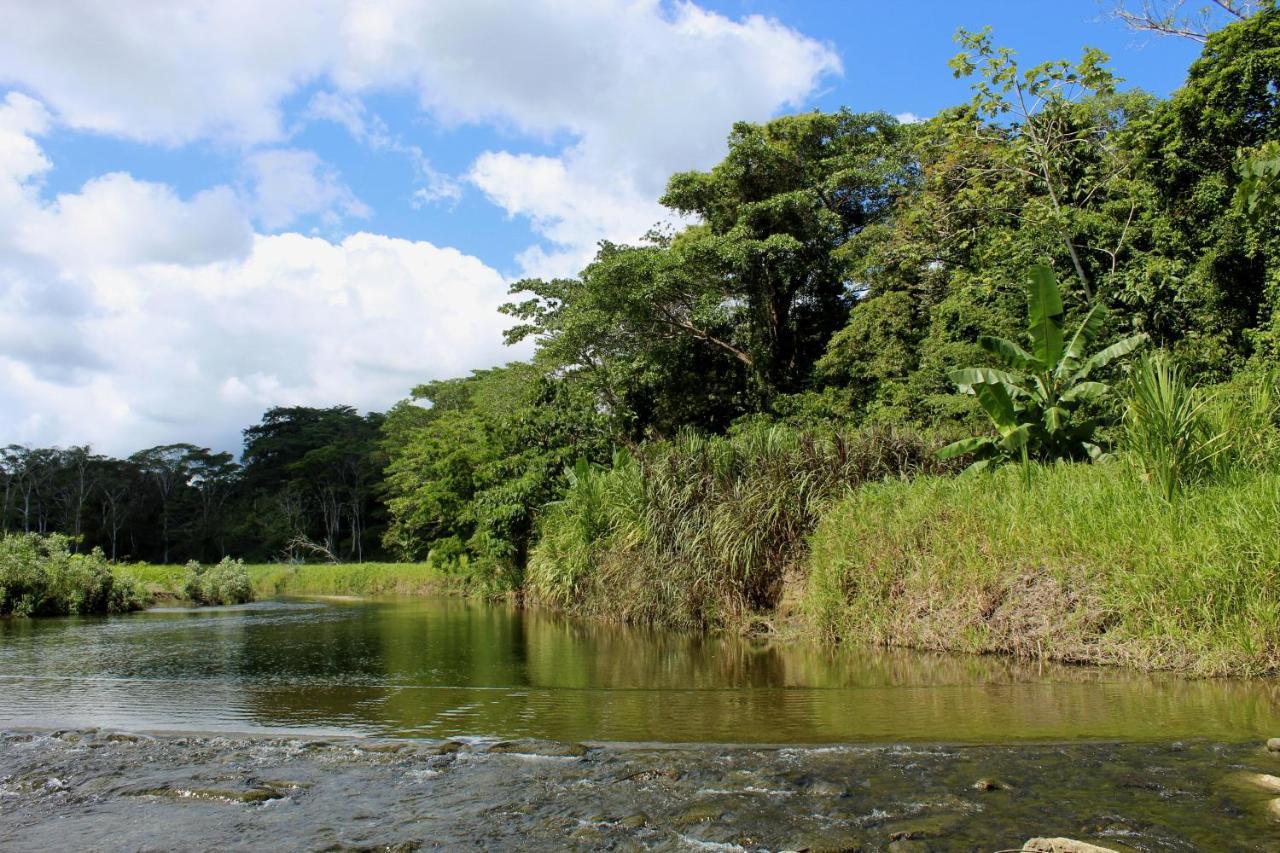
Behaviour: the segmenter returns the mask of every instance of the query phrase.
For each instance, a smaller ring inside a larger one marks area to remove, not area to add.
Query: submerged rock
[[[1280,821],[1280,798],[1275,798],[1269,801],[1267,809],[1269,817],[1273,820]]]
[[[1008,789],[1010,786],[999,780],[991,778],[981,778],[972,785],[972,789],[980,791],[993,791]]]
[[[588,751],[587,747],[581,744],[528,739],[526,740],[501,741],[488,745],[487,752],[499,754],[514,754],[547,757],[578,758],[586,755]]]
[[[1025,843],[1022,848],[1023,853],[1119,853],[1115,850],[1090,843],[1062,837],[1053,838],[1032,838]]]
[[[1280,793],[1280,777],[1269,774],[1261,773],[1248,773],[1244,775],[1244,781],[1253,786],[1274,793]]]
[[[1280,738],[1271,738],[1266,741],[1266,748],[1272,752],[1280,752]]]

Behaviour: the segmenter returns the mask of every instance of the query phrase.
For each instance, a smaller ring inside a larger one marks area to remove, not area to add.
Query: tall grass
[[[1142,358],[1131,376],[1124,420],[1123,445],[1166,499],[1171,501],[1178,491],[1194,483],[1274,466],[1280,459],[1280,374],[1273,368],[1241,372],[1230,382],[1207,391],[1187,382],[1182,370],[1167,355],[1159,353]]]
[[[1129,397],[1124,419],[1125,443],[1167,500],[1172,500],[1176,491],[1189,483],[1204,478],[1212,471],[1213,461],[1226,447],[1227,433],[1215,430],[1208,414],[1209,399],[1196,387],[1187,383],[1180,367],[1162,353],[1143,357],[1131,375]]]
[[[1029,490],[1018,482],[1018,471],[1000,471],[990,477],[931,478],[869,486],[840,502],[826,515],[814,536],[803,609],[827,637],[859,642],[1129,665],[1213,675],[1255,675],[1280,673],[1280,479],[1276,471],[1238,472],[1228,480],[1188,488],[1172,502],[1143,482],[1136,466],[1121,464],[1086,466],[1064,464],[1040,469]]]
[[[579,612],[632,621],[695,627],[721,623],[778,606],[785,574],[801,561],[806,539],[826,504],[861,483],[941,470],[933,442],[911,431],[888,428],[818,435],[776,425],[754,428],[727,438],[689,434],[643,448],[636,457],[620,455],[609,470],[578,466],[571,474],[565,498],[546,510],[526,574],[530,596]]]

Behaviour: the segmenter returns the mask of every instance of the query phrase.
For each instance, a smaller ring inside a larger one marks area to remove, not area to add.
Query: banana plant
[[[1033,266],[1027,281],[1029,351],[1013,341],[991,336],[980,337],[977,344],[1003,364],[1001,368],[975,367],[954,370],[948,375],[962,393],[974,395],[996,429],[996,435],[969,437],[942,448],[937,454],[944,459],[975,453],[971,471],[1015,460],[1093,460],[1103,453],[1093,439],[1097,423],[1087,418],[1077,418],[1079,407],[1107,395],[1111,387],[1091,377],[1098,370],[1138,349],[1148,339],[1144,333],[1127,337],[1088,355],[1105,321],[1104,308],[1099,304],[1091,308],[1068,339],[1063,330],[1064,312],[1061,293],[1052,270],[1044,265]]]

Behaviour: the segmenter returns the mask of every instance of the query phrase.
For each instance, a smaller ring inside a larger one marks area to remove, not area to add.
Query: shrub
[[[1037,264],[1027,279],[1029,352],[1011,340],[987,336],[979,337],[978,344],[1008,369],[980,367],[955,370],[950,376],[962,393],[973,394],[996,428],[998,436],[977,436],[952,443],[939,452],[946,458],[976,453],[975,470],[1018,459],[1044,461],[1097,459],[1103,452],[1094,440],[1095,422],[1082,414],[1087,404],[1095,403],[1109,393],[1111,387],[1093,378],[1094,373],[1137,349],[1148,339],[1145,334],[1130,336],[1088,355],[1105,321],[1105,311],[1100,304],[1090,309],[1069,339],[1064,337],[1062,296],[1051,268]]]
[[[124,612],[142,607],[142,598],[129,580],[116,576],[101,550],[96,549],[88,554],[71,554],[68,539],[65,535],[6,535],[0,539],[0,615],[35,616],[103,614]]]
[[[197,605],[220,605],[241,604],[252,600],[254,596],[251,581],[242,561],[224,557],[218,564],[206,567],[195,561],[188,562],[183,594]]]

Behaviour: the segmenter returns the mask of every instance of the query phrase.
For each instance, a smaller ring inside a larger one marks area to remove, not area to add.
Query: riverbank
[[[1117,850],[1267,850],[1275,841],[1266,792],[1242,782],[1248,773],[1276,773],[1280,760],[1257,745],[1069,743],[971,748],[944,745],[752,748],[687,745],[666,747],[493,740],[442,741],[135,733],[90,731],[0,733],[0,790],[6,803],[0,845],[17,849],[203,849],[246,846],[279,849],[409,849],[435,845],[529,850],[653,847],[740,850],[789,849],[833,850],[1018,849],[1032,836],[1071,836]]]
[[[910,482],[871,484],[845,497],[825,513],[814,535],[797,606],[813,628],[831,640],[1116,665],[1205,676],[1266,676],[1280,672],[1280,474],[1244,473],[1227,482],[1197,486],[1166,502],[1128,465],[1036,467],[1028,489],[1016,467],[989,476],[950,478],[922,477]]]
[[[376,596],[429,596],[466,594],[471,585],[468,576],[448,573],[426,563],[386,563],[368,562],[340,564],[248,564],[244,566],[257,599],[285,596],[324,595]],[[115,570],[150,593],[154,599],[162,601],[180,601],[184,599],[183,586],[186,575],[186,568],[180,565],[120,564]]]
[[[772,636],[1109,665],[1198,676],[1260,677],[1280,672],[1280,473],[1243,470],[1224,480],[1191,486],[1167,502],[1131,464],[1033,466],[1030,487],[1017,465],[980,477],[928,474],[924,448],[878,438],[867,464],[847,448],[782,443],[748,448],[710,443],[697,454],[733,453],[742,473],[699,487],[683,497],[688,512],[677,512],[644,489],[636,462],[578,477],[571,497],[550,512],[524,587],[530,601],[547,604],[579,619],[645,623],[684,629],[766,633]],[[483,589],[464,573],[447,573],[427,564],[247,565],[257,598],[296,595],[463,595]],[[120,571],[159,595],[181,597],[182,567],[122,566]],[[826,480],[790,476],[798,458],[816,472],[834,458],[850,469]]]

